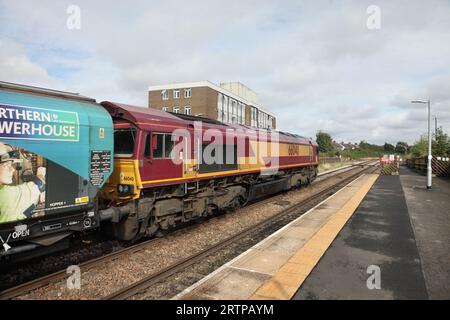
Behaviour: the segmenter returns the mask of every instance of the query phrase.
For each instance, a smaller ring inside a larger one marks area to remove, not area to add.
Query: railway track
[[[314,182],[318,182],[324,179],[333,177],[333,176],[345,173],[355,168],[361,168],[365,166],[378,163],[378,161],[372,160],[368,160],[363,162],[355,164],[350,165],[345,167],[327,171],[319,174],[317,178]],[[272,202],[276,201],[284,195],[283,193],[279,194],[271,195],[270,196],[260,199],[247,205],[246,208],[250,208],[266,204]],[[287,192],[294,192],[298,191],[298,189],[295,189]]]
[[[107,299],[125,299],[130,297],[138,292],[159,282],[176,273],[187,266],[194,264],[205,257],[214,253],[254,231],[279,219],[281,215],[277,215],[267,220],[265,220],[202,251],[137,282],[104,298]],[[35,289],[63,280],[68,277],[65,269],[36,279],[0,292],[0,300],[12,299]],[[165,238],[154,238],[143,242],[105,255],[80,264],[79,267],[84,272],[103,264],[107,261],[112,261],[145,249],[150,246],[154,246],[157,241],[163,241]],[[296,207],[309,203],[316,199],[329,193],[331,189],[348,181],[363,173],[368,168],[366,168],[347,178],[342,180],[337,184],[331,187],[321,191],[302,203],[293,205],[286,209],[283,213],[283,216],[295,210]],[[372,161],[368,161],[361,163],[352,165],[341,170],[337,170],[332,172],[326,172],[320,175],[320,177],[331,176],[332,177],[341,173],[347,172],[359,167],[367,166],[374,163]],[[280,195],[276,195],[245,206],[249,208],[271,202],[276,201]],[[174,232],[182,231],[186,231],[184,228]]]
[[[342,180],[337,184],[323,190],[314,195],[301,203],[297,203],[286,208],[283,212],[268,219],[260,222],[220,242],[166,268],[160,271],[130,285],[103,298],[106,300],[116,300],[127,299],[144,290],[193,265],[202,262],[209,256],[214,254],[220,250],[226,248],[232,244],[239,241],[243,238],[259,230],[265,226],[272,224],[278,220],[298,210],[299,206],[304,206],[317,199],[329,194],[338,185],[345,185],[362,175],[367,171],[373,172],[378,169],[372,167],[368,167]]]

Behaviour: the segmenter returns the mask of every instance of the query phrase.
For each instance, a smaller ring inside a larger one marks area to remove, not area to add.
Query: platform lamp
[[[432,183],[432,146],[431,125],[431,115],[430,100],[425,101],[415,100],[410,102],[412,103],[417,103],[428,104],[428,152],[427,173],[427,189],[431,189]]]
[[[434,116],[435,124],[435,139],[437,139],[437,126],[438,118],[435,114]]]

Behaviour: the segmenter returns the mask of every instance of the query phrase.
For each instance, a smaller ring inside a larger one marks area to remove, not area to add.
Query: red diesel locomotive
[[[234,209],[262,196],[308,184],[317,176],[318,158],[318,145],[312,140],[296,135],[272,130],[256,129],[234,124],[225,124],[214,120],[109,102],[100,103],[112,116],[114,124],[114,172],[101,190],[102,220],[110,220],[115,237],[122,240],[132,240],[156,234],[183,222],[213,214],[218,211]]]

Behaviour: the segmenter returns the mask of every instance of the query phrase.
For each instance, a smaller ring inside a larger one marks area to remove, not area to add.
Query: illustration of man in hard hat
[[[43,167],[38,167],[36,175],[32,181],[23,183],[18,185],[13,185],[13,177],[16,170],[16,165],[21,162],[19,152],[15,150],[10,146],[0,142],[0,223],[8,222],[25,219],[31,217],[33,211],[39,202],[41,194],[45,192],[45,179],[46,169]]]

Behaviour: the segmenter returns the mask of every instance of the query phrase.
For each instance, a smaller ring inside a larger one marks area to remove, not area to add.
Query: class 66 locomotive
[[[19,260],[46,254],[70,246],[71,239],[95,232],[104,232],[119,240],[135,241],[141,238],[164,234],[167,230],[193,220],[235,209],[259,198],[308,184],[317,176],[318,158],[317,144],[312,140],[293,134],[223,123],[190,115],[174,114],[153,109],[137,107],[106,101],[97,103],[94,99],[71,93],[16,84],[0,82],[0,260]]]

